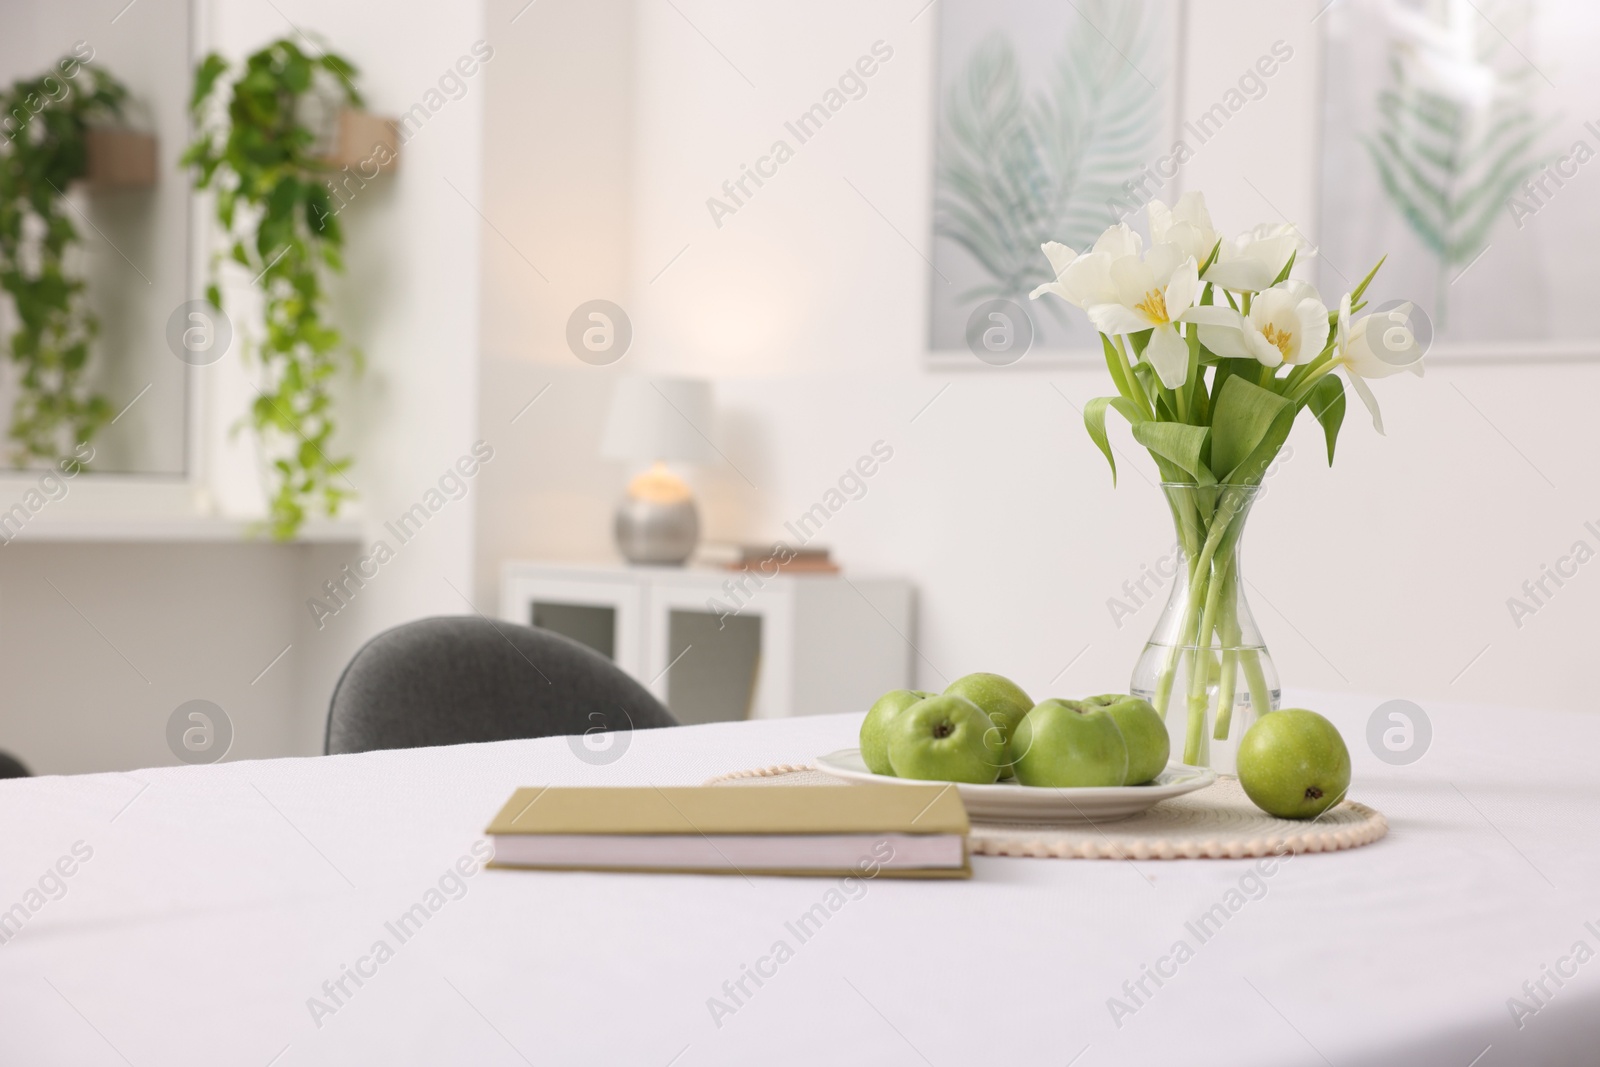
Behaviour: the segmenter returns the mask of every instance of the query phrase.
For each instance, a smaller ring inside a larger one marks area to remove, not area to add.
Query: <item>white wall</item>
[[[498,561],[533,551],[569,558],[598,555],[592,530],[608,524],[613,494],[621,494],[621,473],[594,461],[610,381],[628,365],[597,367],[578,362],[564,344],[565,323],[576,306],[595,298],[627,303],[633,161],[635,24],[632,0],[489,0],[484,21],[496,56],[486,73],[484,160],[482,254],[482,378],[479,399],[480,432],[497,447],[497,460],[483,472],[477,523],[477,596],[481,605],[498,602]]]
[[[1007,672],[1037,693],[1121,689],[1159,609],[1152,605],[1117,628],[1105,603],[1172,542],[1151,465],[1125,437],[1122,486],[1114,491],[1074,407],[1109,389],[1102,370],[1033,367],[936,374],[924,368],[935,6],[919,15],[920,1],[868,6],[834,0],[786,9],[702,0],[689,5],[638,4],[627,266],[635,347],[619,368],[718,376],[729,467],[701,472],[708,537],[775,537],[878,438],[893,444],[895,457],[821,535],[849,570],[907,574],[921,587],[918,667],[925,686],[976,668]],[[1245,542],[1254,606],[1287,685],[1397,696],[1581,708],[1591,703],[1582,668],[1600,601],[1600,569],[1586,568],[1518,630],[1505,601],[1581,536],[1600,548],[1581,523],[1600,519],[1600,476],[1587,461],[1585,399],[1600,382],[1600,365],[1558,367],[1437,365],[1427,377],[1379,382],[1390,436],[1378,439],[1353,399],[1336,468],[1325,469],[1315,428],[1300,427]],[[1207,193],[1219,224],[1230,230],[1287,216],[1313,229],[1316,198],[1312,113],[1319,74],[1312,4],[1194,0],[1187,70],[1189,99],[1198,111],[1279,37],[1297,50],[1267,93],[1197,154],[1183,180]],[[479,589],[491,588],[500,558],[603,554],[616,471],[592,458],[608,382],[565,352],[554,311],[486,362],[482,407],[509,406],[548,380],[557,385],[520,423],[522,478],[485,496],[482,515],[517,521],[480,544]],[[877,39],[895,48],[861,100],[852,102],[719,230],[704,204]],[[537,204],[490,166],[488,213],[531,212],[503,230],[519,246],[562,224],[564,204]],[[487,322],[527,296],[490,278],[484,298]],[[492,100],[489,143],[523,136]],[[556,160],[589,142],[577,137],[541,148]],[[506,66],[499,74],[526,93],[534,73]]]

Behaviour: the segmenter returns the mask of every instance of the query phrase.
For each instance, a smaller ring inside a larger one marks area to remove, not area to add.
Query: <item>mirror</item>
[[[53,366],[30,388],[24,364],[13,354],[13,339],[24,326],[16,290],[38,276],[43,223],[30,207],[20,223],[21,245],[0,259],[18,262],[23,277],[0,295],[0,467],[50,465],[42,453],[52,448],[71,456],[75,425],[92,425],[90,473],[183,476],[186,469],[187,367],[168,344],[169,321],[190,296],[190,179],[178,163],[189,136],[187,105],[191,73],[191,17],[189,0],[11,0],[0,39],[0,86],[12,106],[0,118],[0,167],[24,138],[42,139],[63,113],[93,96],[100,71],[127,89],[119,117],[97,114],[85,139],[87,176],[68,185],[58,212],[77,232],[62,258],[64,274],[84,281],[83,304],[99,324],[84,365],[69,392],[98,414],[48,425],[18,417],[18,411],[60,410],[61,372]],[[14,83],[39,79],[41,91],[15,98]],[[45,443],[19,458],[19,436]],[[32,306],[50,298],[35,291],[21,295]]]

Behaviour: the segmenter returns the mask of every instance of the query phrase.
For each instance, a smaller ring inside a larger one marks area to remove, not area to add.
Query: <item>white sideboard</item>
[[[763,574],[759,571],[510,561],[502,569],[500,615],[508,621],[544,627],[567,635],[605,654],[644,685],[685,723],[863,711],[886,690],[908,686],[912,681],[914,593],[908,581],[841,574]]]

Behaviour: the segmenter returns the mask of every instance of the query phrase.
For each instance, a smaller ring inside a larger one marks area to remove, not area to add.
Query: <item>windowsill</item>
[[[283,544],[272,540],[253,520],[191,515],[127,515],[113,516],[69,515],[53,517],[46,514],[33,517],[14,535],[11,527],[0,527],[0,541],[7,543],[54,544],[76,543],[207,544],[243,543],[269,545]],[[308,520],[291,544],[360,544],[363,537],[363,527],[358,519]]]

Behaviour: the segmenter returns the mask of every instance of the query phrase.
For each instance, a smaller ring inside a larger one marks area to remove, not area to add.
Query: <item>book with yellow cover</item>
[[[519,788],[487,827],[495,852],[491,866],[563,870],[649,871],[689,873],[955,878],[971,876],[966,844],[969,822],[957,790],[947,785],[808,786],[564,788]]]

